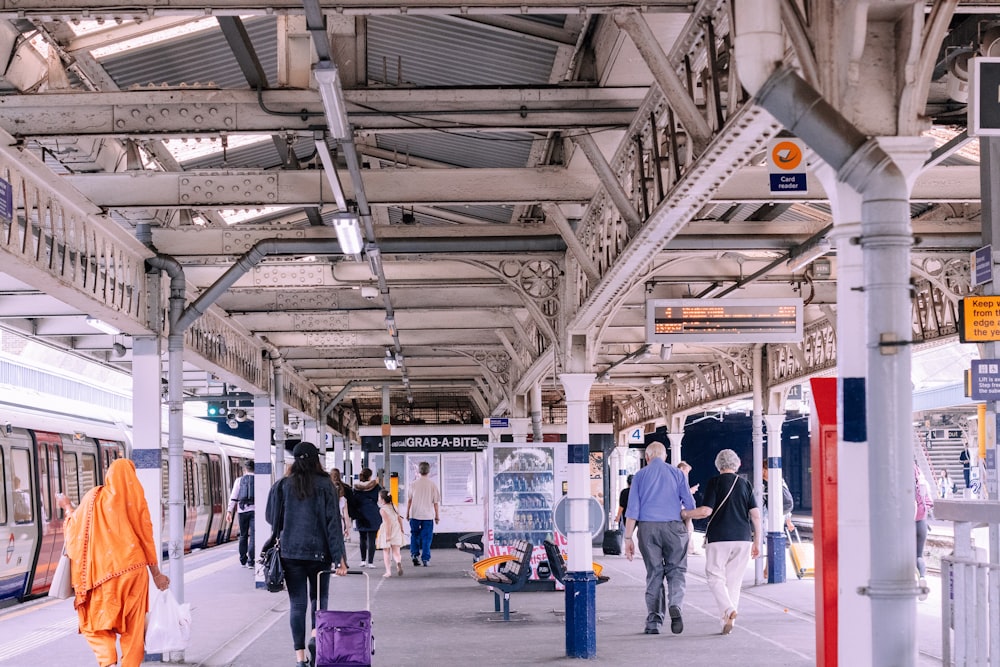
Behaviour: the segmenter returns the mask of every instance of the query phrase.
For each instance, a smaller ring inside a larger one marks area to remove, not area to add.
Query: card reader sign
[[[972,399],[984,401],[989,400],[1000,400],[1000,359],[986,359],[984,360],[972,360],[971,364],[972,376]]]

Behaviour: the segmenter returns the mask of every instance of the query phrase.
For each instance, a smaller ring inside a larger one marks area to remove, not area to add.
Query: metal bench
[[[514,548],[511,554],[493,557],[478,561],[474,566],[477,576],[477,583],[488,587],[494,592],[495,606],[495,611],[501,611],[500,594],[503,593],[503,603],[502,608],[504,621],[510,621],[509,599],[511,593],[523,589],[531,574],[530,562],[534,546],[526,540],[519,540],[514,544]],[[491,569],[504,563],[503,570]]]
[[[563,584],[563,580],[567,571],[565,566],[565,562],[558,546],[549,540],[544,540],[543,543],[550,569],[555,579],[561,584]],[[597,580],[597,585],[609,581],[609,577],[602,574],[603,568],[599,563],[595,562],[591,564]]]
[[[455,545],[457,549],[463,552],[472,554],[474,564],[481,559],[484,553],[483,536],[482,532],[462,534]]]

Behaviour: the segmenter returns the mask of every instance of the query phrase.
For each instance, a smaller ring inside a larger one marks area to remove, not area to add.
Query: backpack
[[[237,500],[238,508],[243,509],[254,504],[254,486],[252,476],[248,475],[243,475],[240,479]]]

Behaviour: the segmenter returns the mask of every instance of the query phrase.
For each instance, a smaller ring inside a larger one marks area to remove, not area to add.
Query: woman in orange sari
[[[74,511],[66,498],[60,498],[60,504],[68,513],[65,526],[66,551],[71,561],[72,582],[75,594],[74,606],[78,613],[80,633],[85,636],[101,667],[119,664],[115,638],[120,635],[122,654],[121,667],[139,667],[144,657],[145,616],[148,608],[148,568],[158,589],[166,590],[170,579],[159,571],[157,547],[154,542],[149,509],[132,460],[118,458],[109,466],[104,485],[89,490]]]

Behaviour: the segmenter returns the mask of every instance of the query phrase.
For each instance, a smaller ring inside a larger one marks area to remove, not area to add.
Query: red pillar
[[[838,566],[837,429],[837,378],[815,378],[810,380],[813,405],[810,422],[813,513],[813,535],[815,554],[815,570],[816,592],[815,597],[817,664],[822,667],[836,667],[838,663]]]

